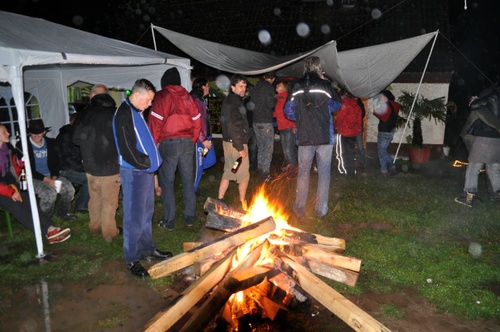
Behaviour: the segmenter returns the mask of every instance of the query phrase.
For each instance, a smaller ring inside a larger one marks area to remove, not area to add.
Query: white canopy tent
[[[190,88],[190,63],[189,59],[163,53],[120,41],[85,32],[36,18],[0,11],[0,82],[7,83],[0,87],[0,98],[4,98],[8,103],[10,99],[14,99],[18,115],[19,128],[23,150],[27,150],[27,140],[24,91],[29,92],[38,98],[41,116],[47,126],[57,129],[68,122],[68,107],[67,86],[81,80],[91,84],[102,83],[111,88],[124,89],[131,88],[138,78],[147,78],[159,89],[161,77],[166,70],[175,66],[179,70],[182,83],[186,88]],[[44,257],[43,244],[35,195],[33,191],[32,174],[27,154],[25,154],[25,164],[28,181],[31,206],[35,227],[35,235],[39,257]]]
[[[363,98],[369,98],[374,96],[392,83],[429,42],[433,37],[437,36],[438,31],[411,38],[388,43],[345,51],[337,52],[337,45],[335,41],[331,41],[318,48],[306,52],[288,56],[275,56],[225,45],[193,37],[152,25],[153,37],[154,31],[158,32],[184,52],[193,58],[211,67],[231,73],[237,73],[247,75],[258,75],[275,69],[279,75],[289,75],[299,77],[303,75],[303,65],[301,60],[309,56],[319,56],[323,62],[323,68],[327,76],[331,78],[354,95]]]

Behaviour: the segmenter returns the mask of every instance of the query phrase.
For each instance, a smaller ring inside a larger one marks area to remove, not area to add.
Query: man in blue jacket
[[[334,131],[332,114],[340,108],[341,104],[339,95],[332,87],[329,81],[323,79],[323,72],[320,57],[308,57],[305,61],[303,78],[296,82],[289,94],[289,99],[285,105],[284,113],[287,118],[296,122],[296,133],[298,149],[298,157],[299,169],[298,173],[296,197],[293,210],[302,222],[305,218],[305,208],[308,194],[310,170],[315,156],[316,157],[318,172],[318,183],[315,210],[317,216],[321,218],[327,215],[332,155],[334,140]]]
[[[128,98],[124,100],[115,113],[113,120],[113,128],[118,154],[118,161],[120,165],[120,176],[123,193],[123,207],[124,211],[123,222],[124,252],[127,266],[133,275],[141,277],[149,277],[148,271],[140,264],[140,259],[150,260],[155,259],[167,259],[173,255],[169,252],[164,252],[157,249],[152,237],[152,229],[151,222],[154,212],[154,172],[157,171],[162,161],[157,149],[155,142],[142,115],[143,111],[150,107],[154,98],[156,91],[152,83],[144,78],[136,81]]]

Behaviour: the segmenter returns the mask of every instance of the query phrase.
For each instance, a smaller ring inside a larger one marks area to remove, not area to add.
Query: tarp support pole
[[[154,26],[155,25],[151,24],[151,28],[153,41],[154,45],[154,50],[157,51],[157,47],[156,42],[154,31]]]
[[[23,68],[19,66],[10,66],[10,75],[12,79],[11,83],[13,95],[15,101],[18,117],[18,122],[20,133],[20,137],[23,151],[28,151],[28,147],[26,123],[26,115],[24,97]],[[28,184],[28,191],[32,216],[37,249],[37,258],[41,259],[46,256],[43,251],[43,244],[38,209],[38,205],[34,190],[31,165],[28,153],[24,153],[24,161]]]
[[[393,163],[395,163],[402,143],[403,138],[407,128],[416,102],[419,94],[420,88],[422,84],[424,76],[425,76],[428,65],[430,61],[431,56],[439,33],[439,29],[435,33],[435,35],[429,54],[419,83],[417,89],[416,93],[409,112],[405,126],[401,135],[401,137],[394,158]]]

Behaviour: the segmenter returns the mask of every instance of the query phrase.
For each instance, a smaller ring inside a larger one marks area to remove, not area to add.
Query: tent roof
[[[309,56],[317,56],[321,58],[326,75],[358,97],[372,97],[388,86],[411,62],[437,33],[437,31],[408,39],[341,52],[337,52],[337,45],[335,41],[331,41],[318,48],[305,52],[288,56],[275,56],[225,45],[189,36],[159,27],[151,26],[157,31],[184,52],[195,59],[211,67],[231,73],[237,73],[247,75],[257,75],[276,69],[280,75],[302,76],[303,64],[299,61]]]
[[[5,66],[14,66],[23,67],[36,65],[63,64],[124,65],[137,65],[175,63],[175,59],[186,59],[181,57],[159,52],[136,45],[78,30],[41,19],[0,11],[0,65],[4,68],[0,70],[0,81],[8,81],[8,74]]]

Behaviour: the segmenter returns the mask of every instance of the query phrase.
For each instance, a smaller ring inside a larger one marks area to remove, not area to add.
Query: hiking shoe
[[[149,262],[153,260],[165,260],[169,258],[173,257],[173,256],[172,252],[157,250],[159,249],[155,249],[151,255],[144,257],[144,261],[145,260]]]
[[[173,231],[175,227],[173,221],[171,222],[165,222],[162,218],[158,223],[158,227],[165,229],[169,231]]]
[[[60,227],[55,227],[51,230],[53,231],[48,231],[46,236],[48,240],[51,240],[61,236],[64,236],[70,233],[70,228],[61,229]]]
[[[127,267],[133,275],[139,277],[144,278],[149,277],[149,274],[145,268],[141,265],[139,261],[137,261],[127,264]]]
[[[461,196],[454,199],[457,203],[464,205],[468,207],[472,207],[472,204],[474,200],[475,194],[474,194],[467,192],[463,192],[465,193]]]

